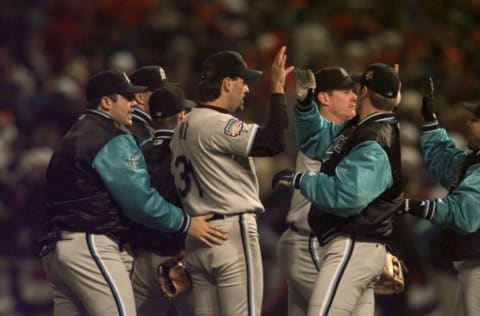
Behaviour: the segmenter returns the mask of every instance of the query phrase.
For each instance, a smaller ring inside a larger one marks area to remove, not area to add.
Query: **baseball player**
[[[130,81],[135,85],[148,87],[145,91],[138,92],[134,94],[135,107],[134,107],[132,115],[132,124],[126,128],[128,129],[134,137],[142,151],[143,154],[146,160],[147,156],[143,149],[143,145],[152,139],[153,133],[152,120],[149,111],[149,106],[148,102],[153,91],[168,84],[165,72],[163,68],[157,65],[151,65],[137,68],[129,77]],[[132,270],[133,260],[131,247],[131,243],[129,242],[124,245],[124,250],[122,253],[122,259],[130,275]]]
[[[276,56],[271,68],[271,80],[272,90],[270,116],[264,129],[255,124],[247,124],[232,114],[242,110],[244,99],[249,92],[249,84],[261,75],[260,71],[249,69],[239,53],[232,51],[222,51],[208,57],[203,63],[198,92],[198,104],[175,130],[171,145],[172,151],[172,173],[185,210],[194,217],[211,211],[215,212],[212,222],[227,232],[229,239],[221,246],[209,248],[190,238],[186,238],[187,266],[192,277],[195,315],[260,315],[263,289],[263,274],[256,219],[256,215],[264,211],[259,195],[258,183],[252,156],[272,156],[284,150],[284,132],[288,124],[285,106],[284,87],[286,77],[294,68],[286,66],[286,47],[282,47]]]
[[[286,220],[289,227],[281,237],[277,248],[278,256],[282,261],[281,268],[286,278],[288,286],[288,316],[306,315],[310,298],[319,269],[319,246],[317,238],[311,230],[307,219],[311,204],[309,200],[304,197],[299,190],[294,190],[291,200],[291,205]],[[322,69],[315,74],[316,89],[314,95],[319,111],[323,118],[337,124],[341,123],[355,116],[355,110],[357,98],[353,90],[354,82],[348,73],[341,67],[327,67]],[[318,172],[320,168],[320,157],[315,160],[308,157],[299,150],[296,161],[296,171],[300,172],[311,171]]]
[[[386,259],[385,237],[392,232],[392,217],[402,204],[400,144],[398,124],[393,112],[400,101],[400,81],[397,73],[392,67],[378,63],[369,66],[360,79],[357,107],[357,116],[342,124],[329,122],[320,116],[313,100],[315,85],[314,74],[309,70],[297,70],[297,104],[294,116],[296,137],[300,148],[308,157],[315,158],[323,153],[320,172],[295,172],[287,171],[277,180],[287,182],[300,192],[313,203],[308,218],[309,224],[319,240],[319,271],[309,304],[307,315],[374,315],[374,287],[383,270]]]
[[[135,94],[135,99],[136,105],[132,117],[132,125],[129,129],[137,141],[140,147],[143,147],[144,143],[151,140],[153,136],[152,120],[149,111],[149,98],[156,89],[166,86],[168,82],[164,69],[157,65],[149,65],[136,69],[129,77],[133,84],[147,87],[147,91],[140,92]]]
[[[444,129],[440,127],[433,110],[434,103],[433,90],[433,83],[430,78],[423,98],[422,107],[423,122],[422,129],[421,144],[422,154],[427,167],[445,188],[449,188],[449,193],[444,197],[429,201],[406,199],[400,214],[409,213],[428,220],[446,228],[441,240],[443,251],[454,264],[457,274],[459,285],[457,292],[457,303],[455,315],[480,315],[480,210],[478,206],[480,199],[480,103],[465,103],[465,108],[470,112],[470,119],[466,122],[470,134],[469,149],[465,151],[456,148],[454,143]]]
[[[143,156],[138,146],[126,127],[132,124],[133,94],[144,91],[146,87],[132,85],[125,73],[114,71],[105,71],[92,76],[87,83],[87,109],[59,143],[49,163],[47,171],[47,204],[46,224],[49,234],[43,238],[42,260],[54,290],[55,315],[136,315],[132,286],[121,258],[122,245],[129,236],[131,219],[155,229],[173,232],[186,232],[205,241],[221,244],[222,238],[226,238],[223,231],[206,222],[212,215],[193,218],[174,205],[166,202],[151,185]]]
[[[164,262],[180,255],[184,248],[185,233],[168,233],[152,230],[142,225],[135,225],[134,230],[135,234],[131,243],[135,258],[131,279],[134,292],[138,315],[166,315],[172,305],[179,315],[188,316],[193,315],[193,297],[190,291],[171,300],[165,297],[158,281],[158,266]],[[167,201],[177,206],[181,206],[180,199],[175,189],[173,177],[170,172],[170,162],[171,158],[170,143],[173,134],[173,130],[176,126],[185,116],[185,99],[181,89],[174,86],[165,86],[154,91],[149,100],[149,108],[154,130],[154,138],[144,143],[143,150],[152,184]]]

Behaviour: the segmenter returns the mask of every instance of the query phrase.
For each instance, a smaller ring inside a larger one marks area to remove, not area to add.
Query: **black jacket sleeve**
[[[250,154],[250,156],[258,157],[265,156],[273,156],[285,150],[285,131],[288,126],[288,118],[286,110],[286,102],[284,94],[276,93],[271,95],[270,102],[270,108],[269,117],[265,126],[265,127],[258,130],[254,140]]]

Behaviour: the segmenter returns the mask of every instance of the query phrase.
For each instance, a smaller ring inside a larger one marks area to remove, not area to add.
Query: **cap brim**
[[[480,116],[480,102],[461,102],[462,106],[467,110],[478,116]]]
[[[148,87],[144,86],[141,86],[131,85],[126,89],[122,91],[118,91],[117,93],[122,94],[126,94],[135,93],[144,92],[148,90]]]
[[[249,68],[245,69],[241,75],[241,77],[242,77],[247,80],[254,80],[260,78],[263,74],[263,72],[259,70],[251,69],[247,69]]]
[[[351,78],[354,83],[360,83],[360,82],[362,78],[362,74],[354,74],[349,76],[351,77]]]

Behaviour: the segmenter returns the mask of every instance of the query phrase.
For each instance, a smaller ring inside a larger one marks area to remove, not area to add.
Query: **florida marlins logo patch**
[[[348,139],[349,138],[343,135],[339,135],[339,136],[335,138],[333,142],[328,148],[326,152],[325,156],[323,160],[325,161],[327,160],[335,153],[339,154],[344,146]]]
[[[237,119],[230,119],[225,126],[224,131],[225,135],[233,137],[236,137],[242,134],[243,130],[243,122]]]
[[[129,164],[131,169],[134,170],[136,170],[138,165],[138,160],[140,159],[139,155],[132,155],[129,160]]]

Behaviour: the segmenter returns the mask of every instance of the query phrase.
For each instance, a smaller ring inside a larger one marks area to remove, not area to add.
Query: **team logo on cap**
[[[167,79],[166,76],[164,69],[161,67],[159,67],[159,70],[160,78],[163,80]]]
[[[130,84],[131,84],[131,82],[129,78],[125,72],[122,73],[122,74],[126,81]]]
[[[228,121],[224,129],[224,131],[225,135],[233,137],[236,137],[242,134],[243,130],[243,122],[237,119],[232,119]]]
[[[349,76],[347,72],[344,70],[346,69],[340,68],[339,69],[343,77],[348,77]]]
[[[366,81],[367,80],[373,80],[373,70],[370,70],[366,72],[364,77]]]

